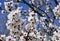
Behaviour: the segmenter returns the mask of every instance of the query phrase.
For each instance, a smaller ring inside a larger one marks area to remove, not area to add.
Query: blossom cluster
[[[56,19],[58,19],[60,23],[60,2],[59,5],[56,5],[58,6],[53,9],[54,14],[56,17]]]

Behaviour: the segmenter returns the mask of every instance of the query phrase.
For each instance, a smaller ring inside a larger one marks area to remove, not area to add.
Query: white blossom
[[[4,10],[2,10],[2,14],[6,14],[6,11]]]
[[[19,41],[25,41],[24,36],[21,36]]]
[[[11,7],[13,7],[13,1],[9,1],[11,2],[4,2],[5,8],[8,12],[12,11],[12,8]],[[10,7],[8,7],[9,5]]]

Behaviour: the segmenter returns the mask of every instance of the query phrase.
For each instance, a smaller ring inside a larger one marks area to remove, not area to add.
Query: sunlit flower
[[[24,36],[20,36],[20,40],[18,41],[25,41]]]
[[[16,39],[12,39],[12,41],[16,41]]]
[[[4,41],[6,37],[5,35],[1,35],[1,39]]]
[[[12,41],[12,37],[11,36],[7,36],[9,37],[6,37],[6,41]]]
[[[6,14],[6,11],[4,10],[2,10],[2,14]]]

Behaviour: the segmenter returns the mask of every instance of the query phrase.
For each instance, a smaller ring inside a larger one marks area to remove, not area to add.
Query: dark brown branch
[[[60,4],[56,1],[58,0],[54,0],[55,4],[57,5]]]
[[[32,10],[38,14],[38,15],[43,16],[42,14],[37,11],[29,4],[24,0],[23,1],[24,3],[29,6]]]
[[[36,7],[37,9],[41,11],[45,14],[46,14],[47,17],[50,18],[45,11],[44,11],[39,8],[38,8],[32,4],[32,6]]]

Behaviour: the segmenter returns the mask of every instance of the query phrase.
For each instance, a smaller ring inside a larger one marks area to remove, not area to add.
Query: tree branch
[[[58,0],[54,0],[55,4],[57,5],[60,4],[56,1]]]
[[[38,14],[38,15],[43,16],[42,14],[37,11],[29,4],[24,0],[23,1],[24,3],[29,6],[32,10]]]

